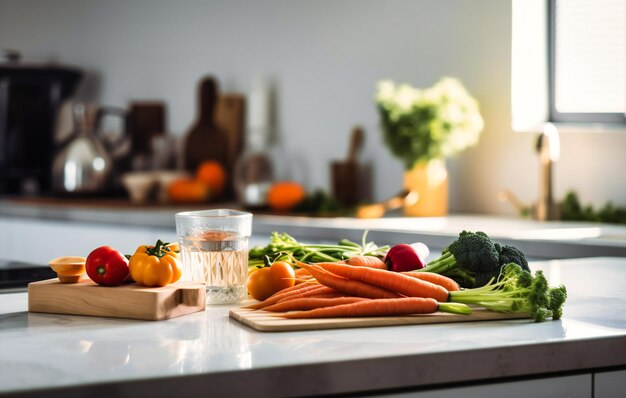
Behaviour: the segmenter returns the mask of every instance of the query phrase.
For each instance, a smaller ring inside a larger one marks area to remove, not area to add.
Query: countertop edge
[[[465,383],[495,383],[512,378],[549,377],[571,372],[584,373],[602,369],[626,366],[625,358],[626,336],[610,336],[601,338],[525,345],[517,345],[493,348],[356,360],[274,367],[204,374],[132,380],[27,391],[5,392],[8,396],[31,397],[41,397],[59,394],[67,398],[84,396],[99,397],[134,397],[138,396],[171,397],[173,393],[178,397],[196,397],[199,391],[210,391],[213,396],[249,397],[252,390],[255,397],[300,396],[401,390],[419,390],[449,387]]]

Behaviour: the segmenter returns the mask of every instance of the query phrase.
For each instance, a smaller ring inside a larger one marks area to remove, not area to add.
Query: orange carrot
[[[337,291],[336,293],[320,293],[314,292],[310,295],[306,297],[313,298],[326,298],[347,297],[351,297],[345,293]]]
[[[304,288],[308,286],[311,286],[311,283],[302,285],[296,285],[289,287],[285,289],[280,290],[268,298],[270,298],[274,296],[292,291],[296,291]]]
[[[306,269],[322,284],[355,296],[371,298],[397,298],[401,296],[396,293],[377,286],[355,280],[351,280],[347,278],[339,276],[325,270],[317,264],[313,265],[309,265],[302,263],[297,264]],[[363,267],[355,267],[339,264],[336,265],[343,266],[353,269],[370,269]],[[405,277],[411,279],[413,278],[407,277]]]
[[[330,307],[319,308],[307,311],[302,311],[283,314],[280,316],[292,319],[309,318],[329,318],[383,316],[417,314],[424,314],[433,313],[438,310],[438,302],[431,298],[414,298],[382,299],[378,299],[361,301],[348,304],[343,304]]]
[[[359,266],[375,268],[380,269],[387,269],[386,265],[380,258],[373,256],[362,256],[358,255],[360,256],[355,256],[351,257],[347,260],[347,264],[354,266]]]
[[[294,271],[296,280],[296,284],[300,284],[305,282],[311,278],[312,278],[312,276],[306,269],[302,268],[299,268]]]
[[[428,297],[433,298],[440,302],[447,302],[449,297],[449,292],[444,288],[435,284],[395,272],[365,267],[355,267],[332,263],[319,263],[315,265],[320,267],[334,274],[352,281],[358,281],[382,288],[389,291],[395,292],[408,297]]]
[[[302,284],[303,285],[295,285],[297,286],[301,286],[300,289],[283,289],[286,291],[281,291],[273,295],[264,301],[247,306],[246,308],[251,309],[259,309],[277,302],[281,299],[289,296],[299,294],[311,290],[320,289],[326,286],[317,284],[310,284],[306,285]]]
[[[293,286],[280,290],[269,297],[267,298],[269,299],[280,294],[282,295],[283,294],[302,289],[312,285],[313,284],[309,283],[307,284],[297,284]],[[250,306],[248,307],[253,307],[259,303],[257,303]]]
[[[287,295],[279,299],[276,303],[278,303],[298,298],[311,297],[309,296],[324,294],[336,294],[338,291],[332,288],[320,284],[320,287],[316,289],[311,289],[299,291],[295,294]]]
[[[450,292],[460,290],[458,283],[452,279],[447,277],[446,276],[431,272],[424,272],[408,271],[406,272],[401,272],[402,274],[430,282],[443,287]]]
[[[353,303],[370,299],[359,297],[338,297],[336,298],[300,298],[279,303],[263,308],[264,311],[279,312],[296,311],[311,310],[316,308],[320,308]]]

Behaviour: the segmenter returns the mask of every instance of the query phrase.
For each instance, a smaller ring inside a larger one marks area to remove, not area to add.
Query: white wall
[[[375,82],[384,77],[421,86],[431,85],[442,75],[456,75],[479,100],[487,126],[479,146],[450,161],[451,179],[451,210],[467,212],[514,213],[508,205],[498,203],[495,196],[502,187],[509,187],[527,202],[537,197],[538,164],[533,148],[535,136],[510,131],[510,43],[511,3],[504,0],[381,1],[351,0],[296,1],[252,0],[247,1],[77,0],[0,0],[0,46],[20,49],[29,60],[55,60],[84,67],[92,75],[80,95],[112,105],[124,105],[136,99],[161,99],[167,102],[170,131],[182,136],[193,120],[195,110],[194,89],[199,78],[208,73],[218,77],[224,90],[246,92],[256,76],[268,76],[276,80],[278,95],[278,120],[287,157],[301,160],[307,172],[301,174],[310,187],[328,187],[328,163],[345,155],[350,127],[358,122],[366,128],[368,141],[365,157],[374,163],[375,196],[382,200],[400,189],[402,168],[382,144],[373,99]],[[609,199],[626,206],[626,185],[624,181],[626,134],[569,134],[562,137],[562,158],[556,168],[556,196],[573,187],[585,201],[600,205]]]

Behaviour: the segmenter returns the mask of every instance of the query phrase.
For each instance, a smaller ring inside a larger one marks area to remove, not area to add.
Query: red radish
[[[427,245],[421,242],[417,242],[410,245],[417,252],[418,256],[421,260],[424,265],[426,264],[426,260],[430,253]]]
[[[392,247],[388,252],[384,260],[387,267],[390,270],[398,272],[404,272],[424,268],[425,266],[425,260],[429,254],[429,248],[424,244],[420,242],[409,245],[410,244],[399,244]]]

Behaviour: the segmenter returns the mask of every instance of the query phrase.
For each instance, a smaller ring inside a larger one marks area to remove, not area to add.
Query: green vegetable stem
[[[528,313],[535,322],[540,322],[550,317],[554,320],[560,319],[562,315],[562,307],[567,297],[566,287],[562,285],[555,288],[550,288],[546,279],[541,271],[537,271],[534,276],[513,262],[502,267],[502,273],[497,281],[493,279],[483,287],[450,292],[448,301],[452,302],[477,305],[493,311],[513,313]]]
[[[295,259],[301,262],[335,262],[347,259],[353,256],[360,255],[383,257],[389,249],[389,246],[378,246],[373,242],[366,242],[366,236],[367,232],[364,233],[362,245],[343,238],[338,244],[317,244],[301,243],[286,233],[273,232],[270,237],[270,241],[268,245],[264,246],[254,247],[249,251],[249,259],[248,268],[255,268],[263,267],[267,261],[265,258],[269,258],[270,262],[281,261],[290,261]]]

